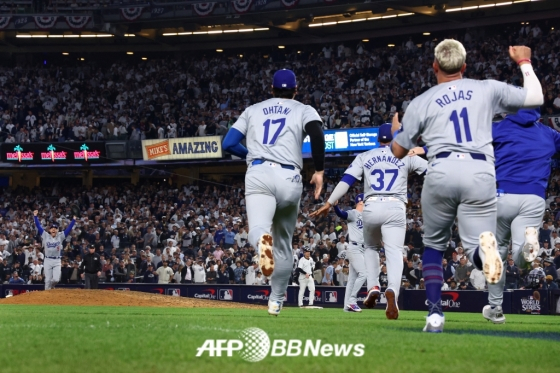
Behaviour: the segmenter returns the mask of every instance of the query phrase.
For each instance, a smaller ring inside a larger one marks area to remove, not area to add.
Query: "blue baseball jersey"
[[[492,130],[495,159],[497,187],[505,193],[518,194],[534,194],[544,198],[550,174],[551,157],[560,150],[560,133],[548,127],[537,121],[540,116],[538,110],[521,110],[516,114],[507,116],[504,120],[493,124]]]

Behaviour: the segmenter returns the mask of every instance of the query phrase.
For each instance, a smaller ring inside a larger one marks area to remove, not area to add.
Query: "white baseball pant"
[[[314,301],[315,295],[315,285],[313,276],[311,274],[307,279],[304,275],[300,274],[299,279],[299,288],[300,286],[298,297],[298,304],[300,307],[303,306],[303,301],[305,289],[309,289],[309,305],[312,306]]]

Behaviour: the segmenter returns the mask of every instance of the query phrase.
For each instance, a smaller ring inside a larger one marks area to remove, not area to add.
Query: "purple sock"
[[[439,251],[429,247],[426,247],[422,258],[423,270],[423,274],[425,281],[426,293],[429,309],[429,315],[435,313],[443,315],[441,308],[441,288],[443,284],[443,274],[442,261],[444,253],[443,251]]]

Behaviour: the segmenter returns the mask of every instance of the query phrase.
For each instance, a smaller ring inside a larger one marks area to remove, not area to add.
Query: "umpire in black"
[[[85,289],[98,289],[98,279],[101,274],[102,267],[100,257],[100,255],[95,252],[95,246],[90,244],[88,247],[88,253],[85,254],[83,260],[81,264],[80,269],[83,273],[81,278],[85,278]]]

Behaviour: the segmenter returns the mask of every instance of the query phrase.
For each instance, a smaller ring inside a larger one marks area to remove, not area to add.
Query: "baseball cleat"
[[[391,320],[395,320],[398,319],[399,315],[399,311],[396,294],[395,293],[392,289],[387,289],[385,292],[385,296],[387,301],[386,314],[387,319]]]
[[[488,283],[491,284],[496,284],[500,280],[503,270],[503,264],[497,248],[496,236],[491,232],[482,232],[479,237],[479,249],[483,251],[485,257],[483,265],[483,272]]]
[[[525,243],[522,249],[523,254],[525,261],[530,263],[534,261],[537,257],[540,247],[538,239],[538,230],[533,227],[526,227],[525,234]]]
[[[486,305],[483,309],[482,313],[484,318],[494,323],[495,324],[501,324],[505,323],[505,317],[501,306],[497,306],[493,308],[489,305]]]
[[[263,275],[267,277],[272,275],[274,268],[273,245],[273,240],[271,234],[265,233],[260,237],[258,245],[259,247],[259,266]]]
[[[436,313],[429,315],[426,319],[426,326],[424,327],[423,332],[438,333],[444,332],[443,331],[443,330],[445,319],[443,315],[440,315]]]
[[[380,296],[380,290],[378,286],[373,286],[368,292],[366,298],[363,303],[364,306],[371,309],[375,307]]]
[[[347,310],[347,312],[362,312],[361,308],[356,304],[350,304],[346,306],[345,310]]]
[[[282,302],[276,301],[269,301],[268,304],[268,312],[269,314],[274,316],[278,316],[282,308]]]

